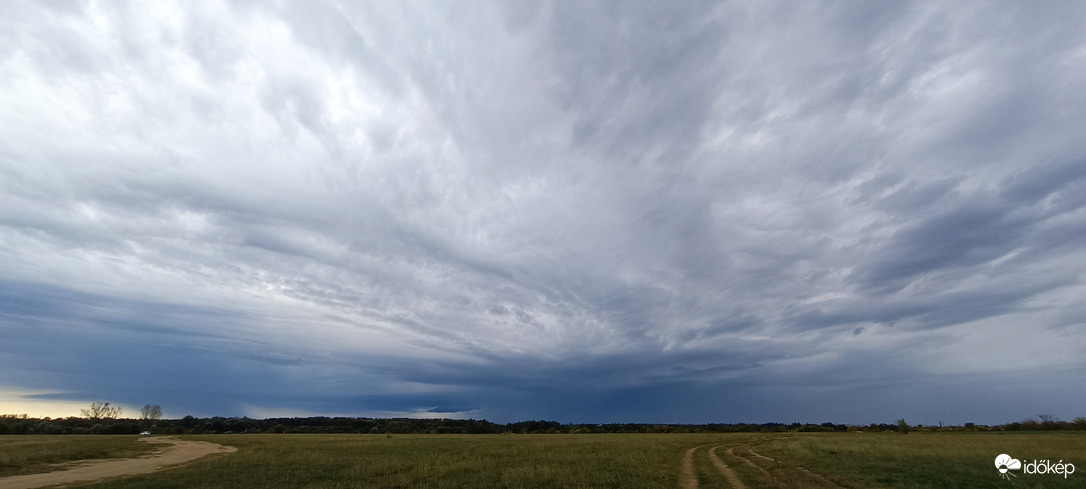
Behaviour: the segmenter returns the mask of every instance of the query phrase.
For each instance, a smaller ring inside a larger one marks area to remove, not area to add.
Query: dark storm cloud
[[[208,3],[176,5],[8,4],[0,8],[0,185],[0,290],[9,390],[34,399],[158,402],[171,414],[400,414],[614,421],[768,420],[806,415],[865,422],[940,414],[920,394],[939,391],[966,421],[993,422],[1034,414],[1031,401],[996,396],[1001,373],[1062,372],[1036,395],[1063,416],[1078,400],[1058,387],[1082,370],[1082,276],[1086,174],[1082,146],[1086,36],[1075,22],[1083,7],[1060,5],[817,3],[795,5],[716,3],[458,4]],[[1007,409],[975,407],[998,397]]]

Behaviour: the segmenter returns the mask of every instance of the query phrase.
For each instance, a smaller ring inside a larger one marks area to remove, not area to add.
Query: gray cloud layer
[[[1072,418],[1084,400],[1074,381],[1083,376],[1086,209],[1085,32],[1081,5],[862,3],[656,5],[652,3],[414,4],[364,5],[299,1],[276,7],[247,3],[140,4],[9,3],[0,7],[0,321],[5,337],[0,362],[12,387],[49,389],[55,398],[163,403],[169,414],[444,413],[504,420],[550,417],[571,421],[681,421],[807,419],[867,422],[906,416],[927,420],[1004,422],[1044,411]]]

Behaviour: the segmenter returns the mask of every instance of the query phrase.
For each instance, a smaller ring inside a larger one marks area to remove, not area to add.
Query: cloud
[[[905,410],[937,416],[923,392],[953,392],[941,379],[955,373],[956,414],[994,422],[1031,415],[1036,403],[1019,396],[1004,410],[989,409],[1003,365],[1080,374],[1084,366],[1061,342],[1085,317],[1072,299],[1082,286],[1083,188],[1082,55],[1081,6],[889,5],[589,4],[464,5],[206,2],[137,6],[93,3],[4,5],[0,28],[0,184],[0,321],[8,337],[2,362],[16,387],[66,399],[162,404],[168,414],[389,413],[583,420],[710,421],[805,415],[802,409],[769,408],[795,402],[814,416],[895,419]],[[1001,359],[974,350],[987,330],[1010,334],[1013,322],[1022,351],[988,345]],[[1038,394],[1052,413],[1078,406],[1069,394]]]

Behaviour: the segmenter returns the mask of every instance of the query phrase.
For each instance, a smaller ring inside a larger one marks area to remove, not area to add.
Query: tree
[[[117,407],[111,406],[109,402],[92,402],[90,408],[91,409],[82,409],[81,411],[83,415],[90,419],[115,419],[119,417],[122,411],[122,408],[118,406]]]
[[[903,434],[907,434],[909,432],[910,428],[909,424],[903,419],[899,419],[897,423],[898,431]]]
[[[156,404],[157,405],[146,404],[140,411],[140,419],[147,420],[156,420],[161,419],[162,415],[162,410],[160,406]]]

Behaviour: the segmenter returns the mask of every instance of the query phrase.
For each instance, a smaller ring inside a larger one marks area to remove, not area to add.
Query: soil
[[[141,442],[169,444],[161,450],[150,455],[136,458],[96,460],[60,465],[60,470],[44,473],[6,477],[0,478],[0,486],[6,489],[31,489],[56,486],[67,486],[87,483],[127,476],[154,472],[168,467],[193,461],[212,454],[223,454],[236,452],[236,448],[207,442],[179,440],[172,438],[149,437],[140,439]]]

